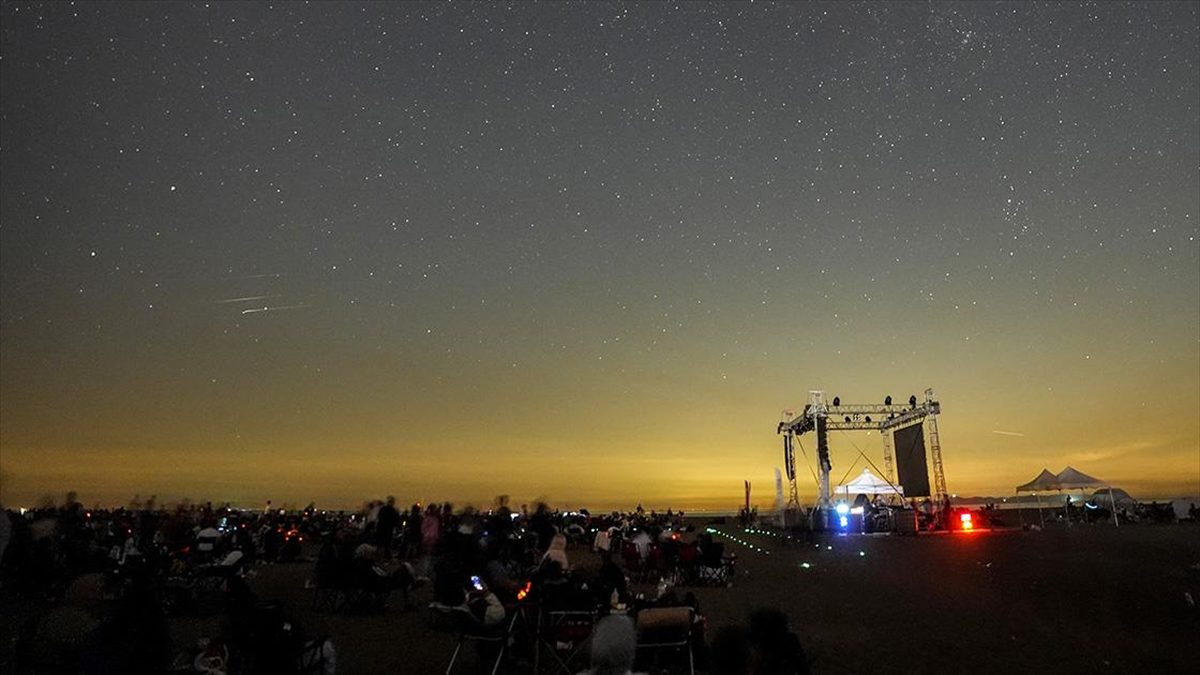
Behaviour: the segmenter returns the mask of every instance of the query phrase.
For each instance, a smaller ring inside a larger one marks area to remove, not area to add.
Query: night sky
[[[85,503],[125,503],[131,496],[352,506],[374,497],[484,503],[500,493],[564,505],[735,508],[746,478],[766,502],[780,461],[779,412],[803,405],[811,388],[864,404],[935,388],[948,486],[953,493],[1009,495],[1017,484],[1070,464],[1144,497],[1200,492],[1200,5],[1195,2],[787,4],[624,3],[4,4],[0,7],[0,484],[7,507],[78,489]],[[882,465],[878,435],[833,435],[833,480],[861,470],[856,447]],[[816,494],[809,469],[798,468],[802,499]]]

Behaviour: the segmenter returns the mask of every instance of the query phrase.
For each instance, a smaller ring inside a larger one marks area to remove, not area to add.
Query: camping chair
[[[736,560],[736,556],[724,557],[724,544],[720,542],[713,542],[704,548],[697,566],[698,582],[703,585],[725,586],[731,583],[734,577],[733,570]]]
[[[699,552],[698,545],[694,542],[686,542],[679,545],[679,584],[683,584],[692,583],[697,581],[697,564],[699,556]]]
[[[336,651],[331,640],[324,636],[308,638],[302,627],[294,622],[278,602],[268,602],[244,609],[233,628],[237,637],[233,644],[233,651],[241,662],[241,672],[254,673],[295,673],[299,675],[325,675],[336,670]]]
[[[627,572],[631,578],[638,580],[642,580],[644,576],[644,565],[641,554],[636,544],[629,541],[624,541],[621,546],[621,555]]]
[[[336,671],[336,651],[331,640],[325,636],[305,642],[300,649],[296,659],[296,672],[300,675],[325,675]]]
[[[646,608],[638,612],[636,620],[637,640],[637,650],[660,650],[669,649],[673,651],[686,650],[688,659],[688,673],[694,675],[694,660],[691,639],[695,615],[692,607],[663,607],[661,608]]]
[[[645,562],[645,575],[647,580],[653,578],[662,579],[666,577],[668,572],[669,557],[665,548],[660,543],[655,543],[649,548],[647,558]]]
[[[464,643],[470,641],[480,646],[487,645],[497,646],[498,650],[490,672],[495,675],[504,656],[508,640],[518,614],[514,612],[494,627],[485,625],[464,606],[453,606],[434,602],[429,605],[434,614],[437,627],[444,631],[457,633],[458,639],[449,664],[445,672],[450,675]]]
[[[586,658],[586,647],[590,642],[597,615],[594,610],[578,610],[554,609],[543,611],[540,616],[537,634],[537,641],[534,662],[534,674],[540,673],[541,652],[546,651],[553,657],[555,667],[552,672],[556,675],[562,674],[570,675],[581,669],[572,666],[573,662],[580,657]]]
[[[349,555],[343,555],[332,543],[328,543],[321,549],[315,569],[315,583],[311,586],[313,593],[312,608],[317,611],[339,611],[347,604],[348,596],[353,595],[354,577],[353,561]]]
[[[313,588],[313,608],[317,610],[340,611],[371,611],[383,609],[387,604],[390,595],[392,582],[389,578],[378,573],[369,561],[359,558],[347,560],[340,560],[326,573],[317,572],[317,585]]]

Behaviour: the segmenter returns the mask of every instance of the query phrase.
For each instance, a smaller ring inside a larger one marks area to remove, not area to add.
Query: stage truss
[[[934,397],[932,389],[925,389],[923,402],[912,396],[906,404],[893,404],[889,396],[883,404],[842,404],[836,396],[830,405],[824,401],[824,391],[809,391],[809,402],[801,413],[786,410],[776,432],[784,436],[784,460],[790,487],[787,509],[799,509],[799,502],[795,468],[795,442],[797,437],[814,431],[817,437],[819,484],[818,506],[827,506],[831,503],[830,474],[832,467],[829,457],[827,437],[828,431],[872,430],[879,431],[883,442],[887,482],[895,484],[892,445],[892,434],[897,430],[924,422],[928,440],[928,452],[933,475],[934,502],[939,509],[948,500],[936,419],[940,411],[940,404]]]

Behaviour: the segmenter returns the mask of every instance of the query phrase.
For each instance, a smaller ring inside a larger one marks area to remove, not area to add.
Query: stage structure
[[[938,509],[945,503],[947,496],[936,417],[940,412],[940,404],[934,398],[932,389],[925,389],[923,401],[918,401],[915,395],[910,397],[907,404],[893,404],[890,395],[880,404],[843,404],[837,396],[827,405],[823,391],[809,391],[809,402],[798,415],[793,411],[785,411],[776,431],[784,436],[784,459],[790,491],[787,509],[797,509],[799,503],[795,472],[795,438],[813,431],[817,439],[818,493],[818,507],[828,507],[831,502],[830,474],[832,467],[829,456],[828,432],[836,430],[877,430],[883,440],[887,482],[896,484],[893,468],[893,434],[896,435],[901,484],[907,497],[932,496]],[[930,495],[928,470],[925,464],[925,433],[928,437],[928,452],[933,475],[933,494]]]

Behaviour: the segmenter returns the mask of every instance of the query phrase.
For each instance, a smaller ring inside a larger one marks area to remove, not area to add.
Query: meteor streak
[[[259,308],[251,308],[242,310],[241,314],[247,314],[279,311],[288,310],[306,307],[308,305],[302,304],[297,304],[293,305],[266,306]]]
[[[226,299],[215,301],[216,304],[223,304],[234,303],[257,300],[266,299],[270,297],[269,295],[260,295],[258,296],[250,296]]]

